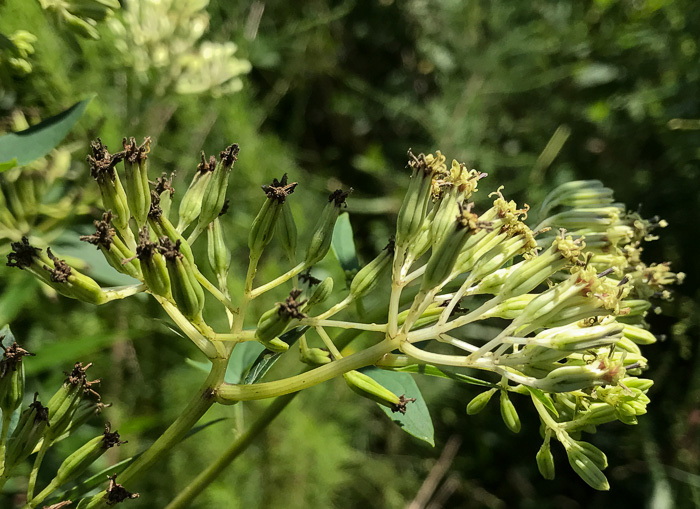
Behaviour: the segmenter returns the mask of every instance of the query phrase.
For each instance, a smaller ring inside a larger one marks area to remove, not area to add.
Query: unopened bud
[[[350,287],[350,294],[356,298],[364,296],[373,290],[380,281],[383,274],[389,271],[392,263],[394,252],[394,246],[393,241],[392,240],[380,254],[361,269],[352,280]]]
[[[197,219],[201,211],[202,203],[204,192],[207,187],[212,174],[216,166],[216,159],[212,155],[208,161],[203,151],[201,154],[201,160],[194,177],[183,197],[180,203],[179,212],[179,217],[177,229],[181,234],[190,224]]]
[[[521,423],[517,412],[511,400],[510,399],[506,390],[501,390],[500,401],[500,406],[501,416],[508,429],[515,433],[519,432],[521,428]]]
[[[255,259],[259,258],[263,250],[271,240],[283,205],[287,196],[294,192],[297,182],[288,183],[287,174],[284,174],[281,180],[274,179],[271,185],[262,187],[267,197],[262,207],[253,221],[248,239],[248,245],[250,252],[251,259]]]
[[[329,200],[327,204],[324,208],[315,227],[315,230],[309,245],[305,259],[305,266],[312,266],[325,257],[330,248],[335,223],[341,208],[352,189],[348,191],[336,190],[329,196]]]
[[[151,241],[148,227],[144,226],[139,233],[139,244],[136,249],[136,255],[139,260],[144,282],[151,293],[167,298],[171,298],[171,286],[169,274],[164,257],[158,250],[158,244]]]
[[[540,216],[546,216],[550,211],[558,206],[581,207],[594,207],[613,203],[613,191],[603,185],[603,183],[597,180],[581,180],[568,182],[559,186],[549,193],[543,202],[540,212]]]
[[[334,285],[332,277],[328,277],[316,287],[306,303],[305,309],[308,309],[315,305],[320,304],[326,301],[332,294]]]
[[[536,454],[536,462],[540,473],[546,480],[553,480],[555,477],[555,468],[554,459],[550,447],[549,440],[546,440]]]
[[[167,237],[161,237],[158,249],[165,259],[170,282],[170,288],[174,300],[178,308],[187,319],[196,322],[201,322],[205,296],[203,290],[195,275],[195,269],[180,251],[181,244],[180,240],[174,243]]]
[[[285,201],[281,207],[280,216],[276,224],[276,229],[279,240],[282,247],[291,263],[294,263],[296,259],[297,237],[297,230],[295,221],[289,204]]]
[[[118,432],[110,432],[110,423],[106,423],[104,433],[92,439],[85,444],[65,459],[59,467],[55,478],[52,482],[58,486],[70,481],[78,477],[93,463],[109,449],[112,447],[121,445],[126,442],[120,441],[120,437]]]
[[[415,402],[415,398],[406,398],[403,396],[398,396],[375,380],[369,376],[356,370],[353,370],[342,374],[349,388],[359,395],[369,399],[389,408],[394,412],[406,413],[406,405],[410,402]]]
[[[0,336],[0,346],[5,351],[0,362],[0,409],[4,416],[10,415],[21,405],[24,394],[24,366],[22,362],[22,357],[35,355],[20,347],[15,341],[6,349],[1,343],[5,336]]]
[[[204,192],[197,228],[202,230],[219,215],[225,202],[228,183],[230,173],[239,153],[239,145],[233,144],[220,153],[220,159],[215,168]]]
[[[609,484],[606,477],[602,472],[601,465],[607,465],[607,461],[604,454],[589,444],[585,444],[590,447],[581,446],[585,442],[577,442],[572,440],[564,443],[569,462],[574,471],[590,486],[594,489],[604,491],[609,490]]]
[[[486,406],[495,392],[496,392],[496,389],[491,389],[481,393],[476,396],[467,404],[466,411],[467,415],[475,415],[481,412]]]
[[[87,158],[90,168],[91,174],[96,180],[100,189],[105,210],[111,210],[114,216],[113,220],[114,224],[119,231],[123,233],[127,230],[130,214],[127,197],[118,175],[115,169],[116,164],[124,158],[124,153],[110,154],[102,142],[99,138],[91,143],[92,155]]]
[[[208,259],[211,267],[221,284],[225,285],[231,261],[231,253],[224,240],[223,229],[220,219],[216,218],[213,222],[209,224],[207,237]]]
[[[9,471],[16,465],[22,462],[31,455],[37,445],[43,436],[48,424],[48,408],[43,406],[37,399],[38,394],[35,394],[33,403],[25,410],[21,414],[17,425],[8,440],[5,457],[5,471]]]
[[[135,138],[131,137],[128,141],[124,137],[123,146],[125,151],[124,162],[126,182],[126,192],[128,206],[139,228],[145,224],[151,204],[151,196],[147,170],[147,154],[149,153],[151,140],[150,137],[146,137],[141,145],[137,146]]]
[[[296,300],[301,295],[301,291],[294,289],[284,302],[277,303],[276,307],[265,312],[259,320],[255,334],[256,339],[269,349],[273,351],[286,351],[289,345],[278,338],[293,321],[306,317],[301,311],[306,302]]]

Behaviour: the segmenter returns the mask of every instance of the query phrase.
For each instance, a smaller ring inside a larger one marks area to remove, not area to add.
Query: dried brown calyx
[[[316,278],[312,276],[310,272],[312,268],[308,267],[305,271],[300,273],[298,277],[299,281],[306,284],[310,287],[315,286],[321,283],[321,280]]]
[[[70,266],[65,261],[58,258],[53,254],[50,248],[47,248],[47,254],[54,264],[54,270],[44,264],[44,270],[49,271],[51,281],[59,283],[63,283],[68,282],[68,279],[71,274],[72,270]]]
[[[288,183],[288,175],[285,173],[280,180],[274,179],[270,185],[263,185],[262,189],[269,199],[275,199],[280,203],[284,203],[287,196],[293,193],[298,183],[296,182]]]
[[[119,152],[114,154],[110,154],[107,148],[102,142],[100,138],[95,139],[97,140],[91,142],[92,155],[87,155],[87,160],[90,167],[90,171],[93,178],[97,179],[104,178],[105,174],[112,180],[114,180],[115,174],[114,168],[125,156],[125,152]]]
[[[35,413],[34,422],[38,423],[42,421],[48,422],[49,410],[46,406],[45,408],[38,399],[38,393],[34,394],[33,402],[29,406],[30,409],[34,409]]]
[[[344,204],[347,208],[346,198],[353,192],[353,188],[350,188],[347,192],[340,189],[335,190],[329,195],[328,202],[334,202],[336,207],[339,207]]]
[[[153,182],[154,186],[154,191],[159,195],[167,191],[170,193],[170,196],[174,196],[175,190],[172,185],[172,182],[175,175],[174,170],[168,177],[166,172],[162,172],[161,176],[156,178],[155,182]]]
[[[15,371],[22,360],[22,357],[27,356],[33,356],[36,355],[22,348],[14,341],[13,344],[6,348],[1,344],[5,336],[4,335],[0,337],[0,348],[4,349],[4,354],[2,360],[0,360],[0,379],[2,378],[11,371]]]
[[[236,162],[239,151],[239,145],[234,143],[219,153],[221,161],[225,166],[230,167]]]
[[[301,319],[307,316],[301,312],[301,308],[306,301],[307,300],[297,301],[298,297],[301,295],[302,291],[298,289],[293,289],[287,298],[283,302],[277,303],[278,307],[278,313],[280,316],[284,315],[294,319]]]
[[[387,251],[392,255],[393,255],[395,251],[395,237],[391,236],[387,244],[387,245],[382,249]]]
[[[180,251],[181,240],[179,238],[174,244],[171,239],[165,236],[159,239],[159,245],[158,250],[165,258],[169,260],[173,260],[178,258],[182,258],[182,254]]]
[[[12,242],[11,245],[12,252],[7,255],[7,266],[12,267],[17,267],[21,269],[31,266],[34,261],[34,259],[38,257],[42,249],[34,247],[30,244],[27,237],[22,237],[21,242]]]
[[[147,226],[143,226],[139,231],[139,243],[136,248],[136,257],[140,260],[150,260],[157,251],[158,249],[158,245],[150,240],[149,230]]]
[[[130,163],[136,164],[147,159],[147,155],[150,151],[151,137],[145,137],[141,145],[137,145],[135,138],[131,136],[128,140],[125,136],[122,142],[124,149],[124,159]]]
[[[111,432],[111,425],[108,421],[105,425],[105,429],[102,444],[102,448],[106,449],[126,443],[128,441],[121,441],[120,436],[118,432]]]
[[[148,215],[149,219],[156,219],[162,216],[163,211],[160,205],[161,198],[159,193],[155,190],[151,190],[150,193],[151,198],[150,201],[150,205]]]
[[[107,211],[103,215],[101,220],[94,221],[94,223],[96,230],[94,234],[90,235],[81,236],[79,240],[90,243],[98,247],[102,246],[109,250],[112,243],[112,239],[115,234],[115,229],[111,227],[111,221],[113,216],[111,211]]]
[[[201,153],[201,161],[197,167],[197,171],[202,174],[209,172],[213,172],[216,166],[216,160],[215,156],[211,155],[207,161],[207,159],[204,150]]]
[[[391,408],[392,412],[399,412],[405,415],[407,408],[407,404],[416,402],[416,398],[406,398],[405,395],[401,395],[399,399],[400,400],[398,404],[394,404]]]
[[[84,394],[91,394],[97,397],[98,401],[100,399],[100,395],[91,386],[98,384],[102,381],[98,379],[89,382],[86,375],[86,370],[92,366],[92,362],[84,366],[79,362],[74,365],[73,369],[70,373],[66,373],[67,377],[64,383],[76,386],[81,386],[83,390]]]
[[[128,499],[134,499],[139,497],[139,493],[132,493],[128,491],[121,485],[116,482],[117,473],[111,476],[108,476],[109,484],[106,494],[107,505],[114,505]]]

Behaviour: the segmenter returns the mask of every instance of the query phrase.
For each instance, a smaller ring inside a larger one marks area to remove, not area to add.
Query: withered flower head
[[[151,196],[149,209],[148,216],[151,219],[156,219],[161,216],[163,212],[159,202],[161,201],[160,194],[155,190],[150,190],[150,196]]]
[[[99,401],[100,396],[91,386],[98,384],[102,381],[98,379],[89,382],[86,375],[86,370],[92,366],[92,363],[89,363],[85,366],[79,362],[74,365],[73,369],[70,373],[66,373],[67,377],[64,383],[75,386],[81,386],[83,390],[84,394],[91,394],[97,397]]]
[[[416,401],[416,398],[406,398],[405,395],[401,395],[399,399],[399,403],[393,405],[391,409],[393,413],[399,412],[402,414],[406,413],[408,403],[412,403]]]
[[[90,243],[98,247],[102,246],[108,249],[110,248],[115,231],[111,226],[112,212],[107,210],[103,215],[101,220],[93,221],[96,228],[95,234],[82,236],[81,235],[80,240]]]
[[[136,255],[139,260],[144,260],[152,258],[158,247],[156,243],[150,241],[149,229],[146,225],[139,230],[139,243],[136,248]]]
[[[38,399],[38,392],[34,394],[33,402],[29,406],[30,409],[33,409],[37,412],[34,418],[34,422],[38,423],[42,421],[48,422],[49,418],[49,410],[46,406],[45,408]]]
[[[310,272],[312,268],[308,267],[305,271],[300,273],[298,277],[299,281],[306,284],[310,287],[315,286],[321,283],[321,280],[316,278],[312,276]]]
[[[353,188],[350,188],[347,192],[340,189],[336,190],[329,195],[328,202],[335,202],[335,207],[339,207],[344,204],[347,208],[346,198],[353,192]]]
[[[2,340],[5,336],[0,336],[0,348],[4,349],[4,354],[2,360],[0,360],[0,379],[2,378],[11,371],[15,371],[22,360],[22,357],[27,356],[32,356],[36,355],[22,348],[14,341],[13,344],[6,348],[2,344]]]
[[[162,172],[161,177],[158,177],[154,183],[154,190],[156,194],[160,195],[166,191],[169,191],[171,197],[175,194],[175,190],[172,186],[172,182],[176,172],[172,171],[169,177],[168,177],[166,172]]]
[[[161,254],[167,259],[172,260],[178,258],[182,258],[182,254],[180,251],[181,240],[179,238],[174,244],[171,239],[165,236],[164,236],[159,239],[159,245],[158,249]]]
[[[108,421],[105,425],[105,429],[104,433],[103,438],[102,448],[106,449],[126,443],[128,441],[121,441],[119,433],[116,431],[111,433],[111,425]]]
[[[129,163],[136,164],[143,160],[147,159],[147,155],[150,151],[151,137],[145,137],[141,145],[137,145],[134,137],[130,137],[128,141],[126,137],[124,137],[122,142],[124,149],[124,157]]]
[[[108,476],[109,482],[109,486],[106,493],[107,505],[112,505],[123,502],[125,500],[138,498],[140,494],[129,492],[121,485],[116,482],[117,473],[111,476]]]
[[[287,196],[293,193],[298,183],[294,182],[288,184],[288,175],[285,173],[280,180],[274,179],[270,185],[265,185],[261,186],[263,190],[269,199],[275,199],[280,203],[284,203]]]
[[[293,289],[285,300],[284,302],[277,303],[278,307],[278,313],[280,316],[285,315],[294,319],[301,319],[307,316],[299,310],[307,300],[297,301],[296,299],[301,295],[302,291],[298,289]]]
[[[53,261],[55,269],[52,269],[44,264],[44,268],[45,270],[49,271],[50,275],[51,281],[59,283],[63,283],[68,282],[68,279],[71,274],[72,270],[70,266],[63,260],[57,258],[52,252],[50,248],[47,248],[47,254],[49,258]]]
[[[107,174],[113,181],[115,174],[114,168],[125,156],[125,152],[119,152],[111,155],[107,148],[102,142],[100,138],[91,142],[92,155],[87,155],[87,160],[89,164],[92,177],[96,179],[101,178]]]
[[[220,158],[224,166],[230,167],[232,165],[236,162],[239,151],[239,145],[234,143],[222,151],[220,153]]]
[[[21,242],[12,242],[11,245],[12,251],[7,256],[7,266],[12,267],[17,267],[21,269],[31,266],[34,260],[40,253],[41,249],[30,245],[27,237],[22,237]]]
[[[213,172],[216,166],[216,159],[214,155],[211,155],[207,161],[205,153],[203,150],[201,153],[201,161],[197,167],[197,171],[202,174],[209,172]]]

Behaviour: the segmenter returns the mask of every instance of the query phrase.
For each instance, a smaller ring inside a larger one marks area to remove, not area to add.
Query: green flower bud
[[[604,491],[609,490],[609,484],[606,477],[602,472],[601,465],[607,465],[607,461],[604,454],[589,444],[590,447],[583,447],[584,442],[578,442],[571,440],[564,443],[569,462],[574,471],[590,486],[594,489]],[[595,449],[597,453],[592,450]]]
[[[508,429],[515,433],[519,432],[521,428],[521,422],[514,406],[510,399],[506,390],[501,390],[500,401],[500,406],[501,416]]]
[[[484,318],[493,317],[503,318],[508,320],[512,320],[520,316],[532,300],[539,296],[536,294],[524,294],[506,300],[492,309],[483,314]]]
[[[369,376],[356,370],[353,370],[342,374],[349,388],[359,395],[369,399],[389,408],[394,412],[406,413],[406,407],[407,403],[416,401],[415,398],[405,398],[404,395],[398,396],[375,380]]]
[[[203,197],[216,165],[216,160],[214,156],[210,156],[209,162],[206,160],[205,153],[201,152],[201,162],[197,167],[197,171],[189,187],[181,200],[179,208],[179,217],[177,231],[181,233],[185,231],[190,224],[197,219],[201,211]]]
[[[396,241],[401,251],[405,250],[412,242],[423,226],[431,196],[433,177],[436,173],[446,173],[445,157],[438,151],[436,156],[420,154],[416,157],[410,150],[408,166],[412,169],[412,176],[406,194],[398,215]]]
[[[98,184],[102,197],[105,210],[111,210],[114,216],[113,223],[120,232],[125,233],[128,228],[130,214],[127,197],[118,175],[115,170],[115,166],[124,158],[125,153],[110,154],[99,138],[91,143],[92,155],[87,158],[90,168],[91,174]]]
[[[167,237],[160,237],[159,252],[164,256],[169,277],[172,296],[178,308],[186,318],[194,322],[199,323],[203,321],[202,314],[205,299],[203,290],[195,275],[194,268],[180,250],[182,244],[180,240],[174,243]]]
[[[332,277],[327,277],[324,281],[319,284],[309,298],[306,304],[305,309],[310,309],[311,307],[324,302],[330,297],[333,291],[333,287],[334,285]]]
[[[296,301],[301,294],[301,290],[293,289],[285,301],[276,304],[276,307],[265,312],[259,319],[255,334],[256,339],[272,351],[286,351],[288,348],[288,344],[278,338],[292,322],[305,317],[301,310],[307,301]]]
[[[468,404],[466,408],[467,415],[475,415],[479,413],[483,410],[490,400],[493,395],[496,391],[496,389],[491,389],[481,393],[474,397]]]
[[[332,359],[329,351],[319,348],[311,348],[308,346],[305,334],[299,338],[300,361],[311,366],[318,366],[330,363]]]
[[[340,207],[344,204],[347,197],[352,191],[352,189],[346,192],[339,190],[334,191],[329,197],[328,203],[323,210],[316,225],[305,259],[305,265],[310,266],[314,265],[325,257],[330,248],[335,223],[340,211]]]
[[[619,221],[620,216],[624,213],[624,206],[612,204],[612,205],[601,207],[579,208],[568,210],[549,217],[538,225],[538,229],[548,227],[563,228],[569,230],[576,230],[583,229],[594,232],[604,232],[610,227]]]
[[[65,459],[63,463],[59,466],[56,476],[52,482],[53,485],[58,486],[75,479],[85,472],[87,468],[111,447],[118,446],[126,442],[120,441],[120,437],[118,432],[110,432],[110,423],[106,423],[104,433],[92,439],[85,444]]]
[[[603,185],[603,183],[597,180],[580,180],[565,183],[552,190],[544,199],[540,212],[540,217],[545,217],[550,211],[558,206],[581,207],[594,207],[613,203],[613,191]]]
[[[555,468],[554,459],[550,449],[549,441],[547,438],[536,455],[536,462],[540,473],[546,480],[553,480],[555,477]]]
[[[76,34],[82,37],[95,40],[99,40],[99,32],[94,27],[95,21],[91,19],[89,21],[73,14],[66,10],[62,10],[61,14],[68,27]]]
[[[0,346],[3,350],[4,354],[0,363],[0,408],[3,416],[11,415],[21,404],[24,396],[24,367],[22,361],[22,357],[35,355],[20,347],[15,341],[6,349],[2,344],[2,340],[6,336],[0,336]]]
[[[221,222],[218,218],[209,224],[207,237],[208,257],[209,262],[212,269],[217,276],[220,286],[225,286],[231,261],[231,253],[225,243]]]
[[[124,159],[125,174],[126,178],[127,203],[132,215],[136,221],[137,227],[141,228],[145,224],[151,205],[151,195],[147,171],[147,154],[149,153],[151,140],[150,137],[146,137],[141,145],[137,146],[135,138],[131,137],[128,141],[124,137],[123,144],[125,154]]]
[[[86,371],[92,364],[90,363],[85,366],[80,363],[76,363],[73,369],[62,385],[49,401],[48,405],[49,411],[48,432],[53,439],[63,434],[68,427],[84,395],[89,394],[95,395],[99,400],[99,394],[91,387],[101,381],[100,380],[88,381]]]
[[[112,215],[111,210],[103,214],[102,221],[94,221],[96,228],[95,233],[91,235],[81,236],[80,240],[95,245],[103,254],[107,262],[115,269],[119,272],[128,275],[137,279],[141,279],[141,274],[140,265],[135,255],[127,247],[111,226]]]
[[[48,408],[42,406],[40,402],[37,400],[38,394],[35,394],[34,401],[25,411],[21,413],[18,423],[7,442],[5,457],[5,472],[9,472],[14,466],[22,462],[30,456],[41,439],[48,425]]]
[[[261,186],[267,197],[261,209],[254,220],[252,224],[248,239],[248,245],[250,252],[251,259],[255,259],[259,258],[262,252],[267,245],[271,241],[278,218],[287,196],[294,192],[297,185],[296,181],[288,184],[287,174],[284,174],[281,180],[274,179],[270,186]]]
[[[380,254],[361,269],[352,280],[350,287],[350,294],[355,298],[361,297],[372,291],[380,281],[383,274],[390,270],[394,254],[394,244],[391,240]]]
[[[427,292],[432,289],[441,287],[445,281],[450,275],[457,261],[459,255],[469,236],[480,228],[478,220],[478,216],[470,212],[472,204],[460,210],[460,214],[454,224],[452,233],[446,236],[444,240],[432,254],[428,262],[421,284],[421,292]]]
[[[624,378],[621,383],[625,386],[631,389],[636,389],[642,392],[648,391],[654,384],[653,380],[647,379],[642,379],[634,377],[630,377],[628,378]]]
[[[136,255],[140,263],[144,282],[147,286],[149,291],[153,294],[172,299],[170,278],[164,257],[158,250],[158,245],[150,240],[150,235],[148,227],[144,226],[139,232],[139,244],[136,249]]]
[[[622,375],[624,374],[624,368],[617,364],[604,361],[596,361],[592,363],[578,366],[564,366],[554,369],[543,379],[538,381],[538,388],[550,392],[569,392],[612,383]]]
[[[536,345],[559,350],[570,351],[577,351],[607,346],[617,343],[621,337],[623,326],[615,321],[608,321],[607,323],[589,326],[581,326],[574,324],[544,330],[537,334],[529,344]]]
[[[281,208],[280,216],[276,224],[276,231],[282,247],[291,263],[294,263],[296,259],[297,235],[297,230],[294,218],[290,207],[288,203],[284,202]]]
[[[225,198],[228,185],[229,176],[239,152],[239,145],[233,144],[220,153],[220,161],[216,166],[208,183],[203,195],[201,211],[199,217],[197,229],[201,231],[220,214],[225,202]]]
[[[624,329],[624,337],[630,340],[639,345],[646,345],[655,343],[658,339],[652,333],[647,330],[640,327],[633,325],[625,324],[623,325]]]
[[[99,285],[91,278],[79,272],[67,264],[65,260],[61,260],[53,254],[50,248],[47,248],[46,253],[51,261],[51,265],[44,265],[43,269],[49,273],[49,279],[48,284],[59,293],[64,296],[92,304],[100,305],[106,302],[107,298],[105,293]]]

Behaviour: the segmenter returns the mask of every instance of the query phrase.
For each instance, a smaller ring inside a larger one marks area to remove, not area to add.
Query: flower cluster
[[[140,144],[124,138],[123,150],[112,154],[100,140],[94,141],[88,160],[106,209],[93,234],[82,238],[99,248],[113,268],[138,280],[129,287],[104,288],[51,252],[32,247],[26,240],[14,243],[9,264],[29,271],[63,295],[98,304],[144,292],[151,294],[175,323],[212,363],[209,393],[220,404],[282,396],[341,375],[353,391],[402,413],[414,398],[395,394],[358,369],[373,365],[387,370],[413,372],[466,380],[488,387],[467,405],[468,414],[479,412],[497,392],[504,424],[517,433],[521,424],[511,396],[523,395],[535,406],[543,425],[545,440],[536,461],[546,479],[555,476],[550,444],[552,436],[562,444],[573,469],[595,489],[608,489],[605,455],[580,436],[613,419],[632,425],[645,413],[651,381],[639,377],[648,365],[640,347],[655,341],[643,320],[653,298],[670,298],[668,287],[684,278],[664,264],[646,265],[641,260],[642,244],[655,238],[651,231],[666,224],[656,219],[646,220],[613,202],[612,191],[596,181],[572,181],[553,190],[540,209],[540,222],[534,229],[527,225],[530,207],[507,200],[501,187],[489,195],[492,204],[480,213],[471,199],[487,175],[454,161],[449,166],[443,154],[409,154],[410,183],[397,220],[396,236],[378,256],[353,275],[348,292],[331,305],[325,303],[335,297],[333,279],[317,280],[309,272],[330,250],[334,225],[350,191],[335,190],[317,213],[317,223],[303,254],[298,257],[297,230],[289,204],[297,185],[285,176],[263,187],[263,204],[248,232],[249,263],[242,294],[232,301],[229,291],[230,254],[219,217],[227,207],[227,185],[240,151],[234,143],[216,157],[203,156],[189,187],[180,200],[175,221],[170,180],[164,175],[155,181],[148,180],[149,137]],[[298,340],[300,360],[307,365],[303,374],[263,383],[225,384],[222,373],[237,344],[259,341],[271,356],[283,355]],[[254,286],[258,265],[274,237],[293,267],[270,282]],[[391,287],[383,318],[370,320],[352,313],[349,306],[382,287],[385,280]],[[249,302],[290,282],[295,285],[281,293],[279,301],[261,316],[249,316]],[[373,333],[375,345],[346,354],[338,330]],[[229,318],[226,330],[215,331],[208,320],[216,310],[205,303],[214,298]],[[486,340],[472,337],[473,325],[489,321],[501,331]],[[194,243],[206,232],[207,259],[198,259],[193,252]],[[216,277],[213,284],[204,272]]]

